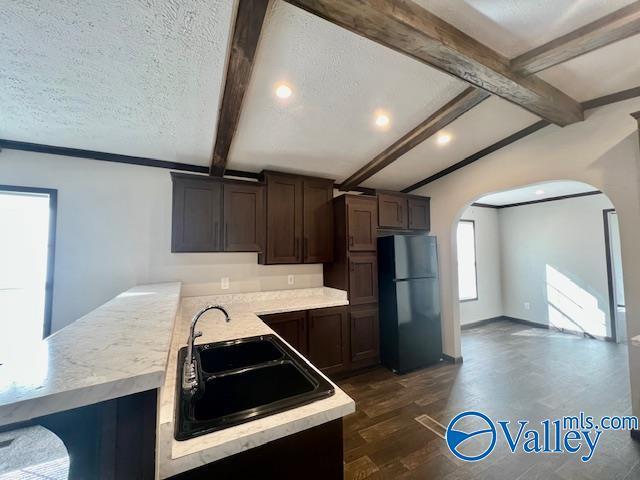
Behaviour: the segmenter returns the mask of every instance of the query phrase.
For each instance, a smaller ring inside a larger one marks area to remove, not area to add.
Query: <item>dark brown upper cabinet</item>
[[[271,264],[286,263],[300,263],[302,257],[301,246],[303,223],[303,211],[302,204],[303,198],[301,177],[265,172],[265,178],[267,193],[266,263]]]
[[[430,231],[430,198],[414,195],[409,195],[393,192],[378,192],[378,214],[379,228],[384,229]]]
[[[380,228],[388,228],[407,229],[408,227],[407,210],[407,198],[402,195],[383,193],[378,193],[378,221]]]
[[[224,229],[223,234],[224,250],[241,252],[245,251],[261,251],[263,243],[265,219],[264,210],[264,189],[262,185],[254,185],[247,182],[229,182],[223,184],[224,200]]]
[[[369,197],[345,196],[347,211],[348,247],[348,251],[376,251],[377,247],[376,233],[377,229],[377,206],[375,197]]]
[[[333,258],[333,215],[331,202],[333,195],[333,181],[329,180],[265,171],[264,176],[267,190],[266,223],[266,255],[261,258],[262,263],[273,264],[315,263],[330,262]]]
[[[220,181],[212,181],[207,177],[190,176],[179,174],[172,174],[173,182],[172,238],[172,252],[213,252],[222,250],[222,215],[223,187]]]
[[[417,197],[413,196],[408,198],[408,228],[414,230],[421,230],[430,231],[430,198],[426,197]]]
[[[303,263],[324,263],[332,261],[333,257],[333,210],[332,206],[333,192],[333,181],[322,179],[304,178],[303,183]]]
[[[260,183],[240,181],[177,173],[172,173],[173,187],[172,231],[172,252],[262,251],[264,232],[264,185]]]

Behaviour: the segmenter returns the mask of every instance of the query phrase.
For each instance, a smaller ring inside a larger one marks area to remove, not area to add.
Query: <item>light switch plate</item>
[[[530,310],[531,306],[529,302],[525,302],[524,305],[525,310]]]
[[[295,279],[294,280],[294,275],[288,275],[287,277],[287,281],[288,285],[294,285]]]
[[[228,289],[229,289],[229,278],[227,277],[222,277],[221,280],[221,289],[225,290]]]

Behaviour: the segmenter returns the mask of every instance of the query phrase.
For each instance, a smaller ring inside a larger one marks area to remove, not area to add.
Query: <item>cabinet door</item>
[[[379,360],[379,333],[378,304],[351,308],[350,315],[350,360],[352,368],[360,368],[372,365],[377,364]]]
[[[304,235],[303,250],[303,263],[330,263],[333,259],[333,208],[332,204],[333,194],[333,182],[329,180],[315,179],[303,179],[303,231]]]
[[[262,185],[228,183],[224,185],[224,251],[262,251],[264,228],[264,191]]]
[[[408,225],[409,229],[422,230],[430,231],[430,198],[408,198],[408,210],[409,214],[408,221]]]
[[[270,264],[289,263],[300,263],[302,258],[302,230],[303,208],[302,180],[298,177],[270,173],[266,175],[267,187],[267,228],[266,263]]]
[[[349,251],[376,251],[377,247],[377,206],[375,196],[368,198],[347,198],[347,237]]]
[[[351,305],[365,304],[377,302],[378,296],[377,255],[359,254],[351,254],[349,257],[349,300]]]
[[[308,314],[308,326],[309,330],[308,341],[308,358],[319,369],[328,374],[338,373],[346,369],[348,364],[348,325],[345,306],[329,308],[310,310]]]
[[[173,180],[172,235],[172,252],[210,252],[222,250],[221,234],[222,230],[222,183],[205,177],[201,179],[183,178],[175,176]]]
[[[407,198],[403,196],[398,195],[379,193],[378,196],[378,214],[379,226],[382,228],[392,228],[407,229],[408,225],[407,216]]]
[[[297,312],[291,312],[261,316],[261,319],[273,330],[302,355],[307,356],[307,311],[299,311]]]

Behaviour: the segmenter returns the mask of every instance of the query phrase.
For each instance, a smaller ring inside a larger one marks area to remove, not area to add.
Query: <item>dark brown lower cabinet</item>
[[[315,366],[327,375],[342,374],[379,364],[379,339],[378,304],[371,304],[350,307],[334,307],[267,315],[261,316],[262,320]]]
[[[350,331],[350,369],[353,370],[379,364],[379,327],[378,304],[373,304],[354,307],[351,307],[349,315]]]
[[[298,311],[296,312],[291,312],[261,316],[262,320],[273,330],[302,355],[307,356],[307,311]]]
[[[327,374],[341,373],[348,368],[349,357],[348,352],[348,332],[347,310],[345,306],[312,310],[308,311],[308,359],[317,367]]]

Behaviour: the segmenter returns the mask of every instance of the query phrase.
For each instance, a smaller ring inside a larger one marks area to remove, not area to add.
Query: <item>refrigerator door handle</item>
[[[391,281],[396,282],[402,282],[415,280],[422,279],[436,279],[439,277],[435,276],[419,276],[421,277],[401,278],[395,278]]]

